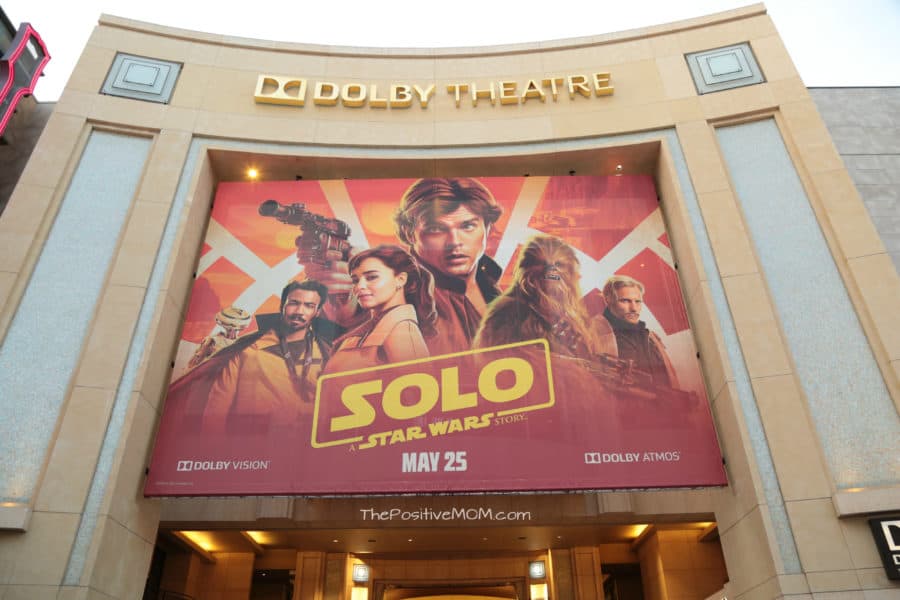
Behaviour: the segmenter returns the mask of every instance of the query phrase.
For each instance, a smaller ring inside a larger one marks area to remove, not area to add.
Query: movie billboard
[[[367,494],[546,491],[725,485],[726,481],[706,393],[653,180],[647,176],[451,178],[221,183],[218,188],[181,336],[145,490],[149,496]]]

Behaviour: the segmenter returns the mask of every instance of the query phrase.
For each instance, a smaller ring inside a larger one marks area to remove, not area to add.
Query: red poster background
[[[579,259],[583,300],[593,320],[604,320],[602,286],[612,274],[628,275],[645,284],[643,319],[661,339],[677,374],[680,390],[667,395],[596,385],[588,388],[566,385],[557,360],[540,344],[520,349],[489,349],[477,356],[435,357],[423,363],[381,367],[362,374],[321,378],[316,408],[302,409],[299,422],[238,432],[209,431],[203,427],[204,393],[172,393],[188,371],[188,361],[204,338],[217,334],[216,313],[233,305],[256,315],[278,312],[280,291],[289,280],[304,280],[304,268],[295,257],[298,228],[258,215],[259,204],[273,198],[284,204],[303,203],[310,212],[350,223],[352,247],[360,249],[383,243],[398,244],[392,217],[403,194],[416,179],[220,183],[184,324],[169,396],[164,410],[145,491],[150,496],[205,495],[281,495],[601,489],[724,485],[726,480],[695,349],[652,178],[642,176],[578,177],[480,178],[504,211],[491,231],[485,252],[503,267],[500,289],[509,287],[520,248],[532,235],[555,235],[575,249]],[[386,418],[373,398],[378,419],[358,432],[364,442],[321,444],[341,437],[323,435],[325,419],[341,414],[340,389],[355,380],[378,379],[384,383],[409,373],[429,373],[439,382],[441,369],[456,365],[462,390],[475,391],[479,368],[494,358],[522,354],[535,370],[526,410],[481,399],[476,407],[452,413],[442,412],[440,403],[419,417],[401,422]],[[251,335],[257,328],[252,323],[241,335]],[[266,403],[264,392],[253,401]]]

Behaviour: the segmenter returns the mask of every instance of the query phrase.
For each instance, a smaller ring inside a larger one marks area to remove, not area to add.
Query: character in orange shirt
[[[326,287],[313,279],[288,284],[282,291],[280,313],[276,315],[260,315],[257,319],[260,329],[258,333],[236,342],[229,350],[240,344],[240,349],[212,358],[218,362],[227,361],[220,369],[212,382],[202,416],[202,430],[211,432],[250,433],[264,432],[274,425],[295,425],[312,414],[316,381],[330,353],[329,337],[323,333],[331,324],[317,318],[327,295]]]

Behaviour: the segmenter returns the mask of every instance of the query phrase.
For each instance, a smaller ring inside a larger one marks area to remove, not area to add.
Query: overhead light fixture
[[[352,578],[353,582],[358,583],[367,583],[369,580],[370,571],[369,573],[369,566],[364,564],[353,564]]]
[[[216,559],[211,552],[214,548],[210,532],[196,531],[171,531],[171,535],[189,548],[194,552],[201,557],[202,560],[210,564],[217,563]]]
[[[266,531],[245,531],[246,536],[253,540],[256,544],[262,545],[271,544],[273,540],[273,537],[271,533]]]
[[[253,531],[240,531],[241,535],[251,547],[253,551],[257,556],[261,556],[265,551],[262,545],[263,533],[265,532]]]
[[[616,176],[618,176],[622,175],[623,171],[623,166],[620,164],[618,164],[615,168],[615,172]]]
[[[533,561],[529,563],[529,577],[532,579],[544,579],[546,576],[546,569],[545,562],[541,560],[542,561]]]
[[[649,527],[648,524],[638,524],[632,526],[631,533],[632,538],[638,538],[642,536],[646,532]]]
[[[632,525],[632,536],[634,536],[631,543],[631,550],[635,551],[650,537],[655,534],[656,529],[653,525],[645,524]]]
[[[252,167],[247,169],[246,174],[249,179],[254,180],[258,178],[259,177],[259,173],[258,169]]]
[[[180,533],[183,537],[188,539],[191,542],[205,551],[210,552],[214,550],[214,545],[211,533],[203,531],[181,531],[175,533]]]

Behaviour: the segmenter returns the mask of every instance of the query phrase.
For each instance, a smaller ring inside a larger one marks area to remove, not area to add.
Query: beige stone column
[[[598,549],[594,547],[576,547],[571,549],[571,557],[574,587],[576,600],[602,600],[604,596],[602,584],[601,563]]]
[[[142,591],[146,574],[158,526],[158,502],[142,498],[144,473],[157,422],[160,397],[167,376],[166,367],[179,318],[161,297],[150,329],[153,333],[146,348],[131,349],[134,326],[147,299],[147,287],[191,137],[185,131],[165,130],[156,135],[141,183],[122,235],[82,351],[35,496],[30,523],[25,533],[0,532],[0,563],[9,569],[7,597],[54,597],[61,584],[64,597],[77,598],[95,592],[111,598],[137,598]],[[105,425],[110,419],[129,351],[155,355],[140,367],[118,436],[109,437]],[[59,145],[42,156],[64,151],[74,157],[85,119],[61,114],[50,121],[45,132]],[[31,223],[36,248],[18,257],[6,273],[26,272],[35,258],[44,225]],[[24,178],[19,194],[37,199],[36,193],[51,201],[55,192],[47,186],[29,182],[30,175]],[[114,444],[113,460],[108,472],[96,472],[103,445]],[[97,514],[85,514],[91,509],[87,498],[93,486],[105,491]],[[3,315],[11,315],[19,291],[16,284],[6,288],[9,301]],[[56,170],[62,174],[67,161],[60,158]],[[22,202],[14,197],[12,217]],[[78,582],[64,580],[79,570]],[[80,527],[82,539],[80,546],[75,539]],[[29,165],[29,171],[37,168],[38,159]],[[68,148],[58,143],[69,140]]]
[[[322,600],[324,593],[325,554],[321,552],[298,552],[297,557],[293,600]]]

